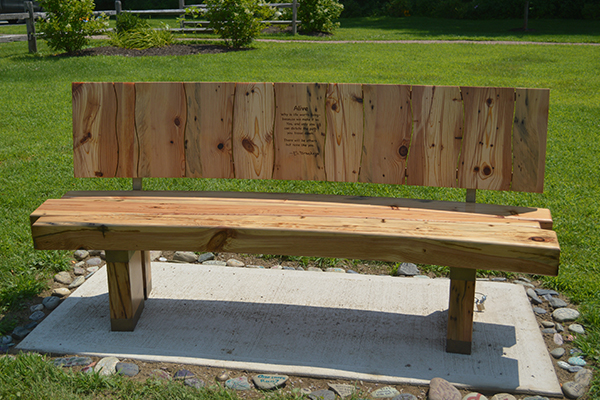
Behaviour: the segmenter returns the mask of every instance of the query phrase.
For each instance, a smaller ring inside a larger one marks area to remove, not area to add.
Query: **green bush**
[[[108,19],[104,14],[97,17],[93,16],[94,4],[94,0],[39,0],[39,4],[47,13],[46,18],[38,22],[38,28],[41,33],[41,37],[48,41],[48,45],[55,50],[60,50],[70,53],[81,49],[87,45],[89,40],[88,36],[100,33],[104,29],[108,28]]]
[[[149,28],[149,24],[147,20],[141,18],[137,15],[133,14],[129,12],[124,12],[116,15],[116,30],[118,33],[130,31],[137,29],[142,28],[142,29]]]
[[[134,14],[127,12],[123,12],[116,17],[116,31],[109,34],[110,38],[110,44],[117,47],[140,50],[149,48],[166,46],[173,43],[173,36],[168,26],[164,26],[163,29],[152,29],[147,21]]]
[[[339,18],[344,6],[337,1],[339,0],[299,0],[298,17],[301,22],[300,26],[302,31],[307,33],[314,32],[332,33],[339,26],[339,22],[334,22],[335,19]]]
[[[270,18],[274,12],[268,5],[261,5],[262,1],[258,0],[207,0],[204,15],[209,20],[209,28],[212,28],[224,41],[226,46],[236,48],[244,47],[249,45],[267,25],[261,22],[262,21]]]

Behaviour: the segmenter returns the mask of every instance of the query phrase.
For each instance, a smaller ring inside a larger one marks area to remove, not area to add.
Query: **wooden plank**
[[[139,154],[136,177],[185,177],[185,163],[184,132],[186,124],[186,98],[183,84],[174,82],[135,83],[136,98],[135,115],[137,131],[135,153]]]
[[[448,315],[447,342],[447,352],[465,354],[471,354],[471,349],[473,326],[473,313],[475,296],[476,276],[476,269],[452,268],[450,274],[451,282]]]
[[[74,166],[74,177],[117,177],[118,161],[116,149],[118,145],[115,132],[115,122],[117,102],[112,83],[73,83],[72,90],[73,138]]]
[[[111,330],[116,331],[133,331],[144,307],[144,284],[143,279],[141,255],[139,251],[135,252],[132,258],[127,262],[119,262],[109,261],[111,255],[111,251],[107,249],[107,269],[110,313],[111,321]]]
[[[549,105],[549,89],[516,89],[516,99],[513,138],[513,179],[511,189],[515,191],[528,191],[542,193],[544,181],[546,145]]]
[[[329,84],[327,91],[326,109],[327,121],[327,129],[325,147],[325,168],[328,181],[345,182],[357,182],[359,177],[363,138],[363,103],[362,88],[360,84]]]
[[[326,85],[317,83],[310,84],[296,83],[275,83],[274,87],[276,102],[276,108],[274,138],[275,148],[275,158],[274,179],[295,180],[314,180],[321,181],[326,180],[324,164],[325,122],[325,107]]]
[[[463,122],[463,109],[459,87],[413,86],[412,91],[413,119],[413,135],[408,159],[407,178],[407,183],[411,185],[445,187],[457,187],[456,171],[457,170],[461,146]]]
[[[464,105],[465,122],[462,147],[458,173],[459,187],[472,189],[509,190],[512,172],[511,135],[514,106],[514,88],[491,88],[461,87]]]
[[[235,166],[235,177],[239,179],[272,179],[274,156],[273,133],[274,116],[275,110],[273,83],[237,83],[236,87],[233,120],[233,155]]]
[[[185,83],[188,111],[185,144],[186,142],[186,176],[201,178],[233,178],[232,142],[233,104],[235,89],[235,83],[218,83],[204,82],[202,83]]]
[[[151,262],[150,251],[141,251],[141,260],[143,281],[144,300],[148,299],[149,296],[152,290],[152,281]]]
[[[125,177],[130,178],[135,176],[135,165],[136,155],[134,154],[135,130],[135,87],[133,83],[114,83],[117,104],[116,117],[116,128],[118,159],[118,165],[115,177]]]
[[[404,85],[368,85],[363,85],[364,105],[364,141],[362,149],[362,159],[359,180],[363,182],[390,184],[403,184],[405,180],[406,159],[410,145],[411,135],[411,119],[410,86]]]

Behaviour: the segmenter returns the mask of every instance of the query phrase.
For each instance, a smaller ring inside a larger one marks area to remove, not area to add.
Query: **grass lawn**
[[[65,252],[35,252],[32,247],[28,215],[48,197],[57,198],[69,190],[130,188],[130,180],[107,180],[75,179],[72,174],[71,114],[71,81],[257,81],[346,82],[527,87],[549,87],[551,94],[545,194],[478,192],[478,202],[551,208],[562,249],[560,276],[546,279],[548,286],[558,289],[582,305],[587,334],[578,344],[587,354],[587,359],[597,364],[600,356],[600,229],[600,174],[598,165],[600,147],[600,47],[515,45],[487,46],[472,44],[395,44],[257,43],[252,50],[217,54],[176,57],[127,58],[123,57],[53,57],[43,41],[39,43],[40,55],[28,55],[26,42],[0,44],[0,82],[2,111],[0,115],[0,282],[0,317],[10,308],[22,307],[22,300],[40,292],[51,273],[67,267]],[[383,185],[291,183],[273,182],[256,188],[260,190],[277,190],[280,185],[308,192],[459,199],[465,196],[462,190],[394,187]],[[235,181],[219,183],[209,180],[148,180],[144,188],[179,188],[249,190],[257,183]],[[582,29],[573,35],[562,34],[560,41],[579,42],[587,33]],[[0,334],[11,331],[14,322],[1,319]],[[365,26],[354,30],[390,32],[394,30]],[[413,37],[430,38],[412,26]],[[99,392],[112,397],[112,391],[99,384]],[[600,395],[600,383],[597,377],[594,394]],[[12,384],[5,378],[0,378],[1,386]],[[490,37],[498,38],[503,36],[488,30]],[[60,386],[63,376],[51,378]],[[421,31],[437,32],[432,26]],[[467,35],[476,35],[481,26]],[[593,40],[600,40],[597,32]]]

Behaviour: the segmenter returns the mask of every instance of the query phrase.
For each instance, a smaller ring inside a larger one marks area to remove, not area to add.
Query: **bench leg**
[[[107,270],[108,278],[109,295],[111,326],[111,331],[133,331],[142,312],[144,307],[146,277],[144,273],[144,259],[141,251],[106,251]]]
[[[450,353],[471,354],[471,349],[473,326],[473,315],[475,296],[476,269],[451,268],[450,277],[451,281],[450,286],[450,297],[448,315],[448,325],[446,351]]]
[[[144,299],[148,299],[149,296],[152,290],[152,283],[151,266],[150,251],[141,251],[142,267],[143,278],[144,288]]]

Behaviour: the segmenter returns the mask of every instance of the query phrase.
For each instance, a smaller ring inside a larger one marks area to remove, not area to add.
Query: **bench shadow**
[[[110,332],[108,294],[96,296],[65,299],[69,316],[53,323],[61,327],[51,334],[54,342],[69,343],[61,350],[73,354],[108,354],[137,359],[148,359],[267,372],[372,380],[393,383],[423,383],[440,376],[450,381],[479,389],[515,389],[519,387],[518,360],[503,357],[503,349],[516,345],[515,327],[478,322],[474,324],[473,354],[469,355],[445,353],[446,310],[424,315],[267,303],[151,298],[145,301],[145,308],[134,332]],[[55,329],[48,325],[44,330],[50,332]],[[53,348],[46,351],[61,351]]]

